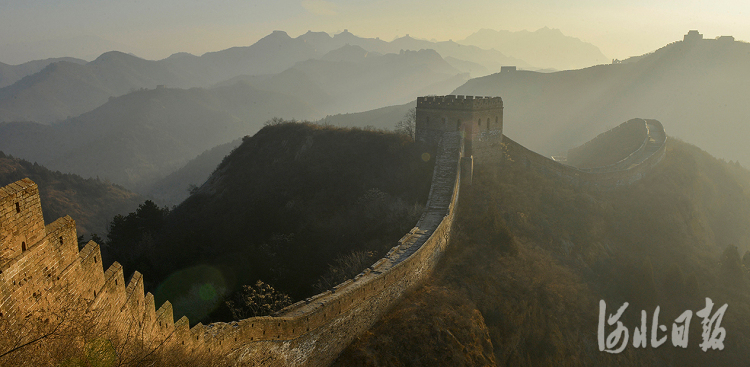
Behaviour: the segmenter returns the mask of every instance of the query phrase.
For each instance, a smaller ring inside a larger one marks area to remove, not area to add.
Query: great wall
[[[176,346],[186,353],[216,353],[230,356],[242,365],[299,366],[328,366],[352,340],[372,326],[401,296],[427,277],[437,264],[449,240],[460,189],[470,185],[475,164],[502,164],[506,159],[521,160],[528,167],[544,174],[557,176],[585,188],[606,189],[631,183],[639,179],[664,157],[666,137],[662,125],[656,120],[641,120],[647,129],[645,140],[637,150],[616,164],[585,170],[566,165],[540,155],[503,136],[502,101],[499,97],[444,96],[417,98],[416,141],[438,145],[432,183],[425,210],[418,222],[385,256],[354,278],[341,283],[330,290],[294,304],[272,316],[251,318],[229,323],[197,324],[191,328],[185,316],[174,322],[171,304],[166,301],[157,311],[152,293],[144,294],[143,277],[137,271],[126,284],[121,265],[115,262],[104,272],[99,244],[90,241],[79,253],[74,219],[66,216],[45,226],[37,185],[27,178],[0,188],[0,238],[2,242],[0,272],[0,317],[21,324],[30,313],[55,307],[60,299],[79,300],[115,325],[138,324],[147,343],[155,347]]]

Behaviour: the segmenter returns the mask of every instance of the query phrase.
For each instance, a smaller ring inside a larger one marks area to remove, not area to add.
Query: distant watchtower
[[[686,42],[695,42],[703,40],[703,35],[696,30],[690,30],[684,37],[683,41]]]
[[[501,97],[483,97],[447,95],[448,96],[438,96],[418,97],[416,112],[416,141],[437,144],[443,132],[452,131],[463,131],[467,140],[476,140],[478,136],[484,133],[501,136],[503,127],[503,103]]]

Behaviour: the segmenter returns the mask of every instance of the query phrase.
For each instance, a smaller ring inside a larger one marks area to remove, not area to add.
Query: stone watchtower
[[[462,172],[473,172],[473,159],[488,160],[492,157],[501,154],[500,144],[502,140],[503,122],[503,100],[499,97],[485,97],[446,95],[448,96],[436,96],[418,97],[416,111],[416,123],[415,140],[421,142],[437,145],[445,132],[460,132],[464,138],[464,150],[462,156]],[[465,175],[461,177],[469,177],[469,182],[471,174]]]
[[[18,257],[43,239],[46,235],[37,185],[30,180],[26,179],[11,184],[0,189],[0,262],[4,263],[8,260]]]
[[[446,95],[448,96],[438,96],[418,97],[416,111],[416,135],[415,140],[428,143],[437,144],[443,132],[459,131],[464,133],[466,148],[466,155],[472,155],[471,145],[481,140],[486,140],[491,136],[501,139],[503,127],[503,100],[499,97],[483,97]]]

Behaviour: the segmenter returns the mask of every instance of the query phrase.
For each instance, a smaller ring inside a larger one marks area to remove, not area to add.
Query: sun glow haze
[[[470,0],[462,2],[439,0],[426,6],[424,2],[387,0],[368,1],[312,0],[246,1],[232,0],[219,3],[186,3],[173,0],[126,2],[105,2],[82,0],[52,3],[37,0],[32,1],[0,3],[0,62],[15,64],[38,58],[68,56],[91,59],[101,52],[112,49],[132,53],[147,59],[160,59],[177,52],[189,52],[197,55],[236,46],[248,46],[275,30],[283,30],[295,37],[310,30],[335,34],[346,29],[359,36],[389,40],[409,34],[413,37],[441,41],[462,39],[482,28],[516,31],[525,30],[533,31],[543,27],[560,29],[563,33],[597,45],[608,58],[623,58],[648,52],[679,38],[690,29],[697,29],[710,38],[722,35],[733,35],[739,40],[750,40],[749,3],[739,1],[604,1],[582,0],[563,4],[546,0],[520,1],[496,1]],[[55,54],[56,43],[69,55]],[[73,49],[64,45],[77,44]]]

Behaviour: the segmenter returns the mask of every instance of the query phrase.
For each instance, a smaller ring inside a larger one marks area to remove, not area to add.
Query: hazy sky
[[[547,0],[464,0],[460,1],[368,0],[233,0],[210,2],[191,0],[0,0],[0,62],[15,64],[35,58],[59,56],[71,56],[89,59],[106,50],[115,49],[150,59],[159,59],[181,51],[197,54],[238,46],[247,46],[274,30],[286,30],[293,38],[309,30],[337,33],[345,29],[357,35],[388,40],[408,34],[416,38],[443,40],[459,40],[482,28],[501,30],[534,30],[546,26],[597,45],[608,58],[622,58],[647,52],[679,39],[690,29],[697,29],[707,37],[733,35],[740,40],[750,40],[750,2],[738,0],[695,1],[677,0],[579,0],[575,1]]]

